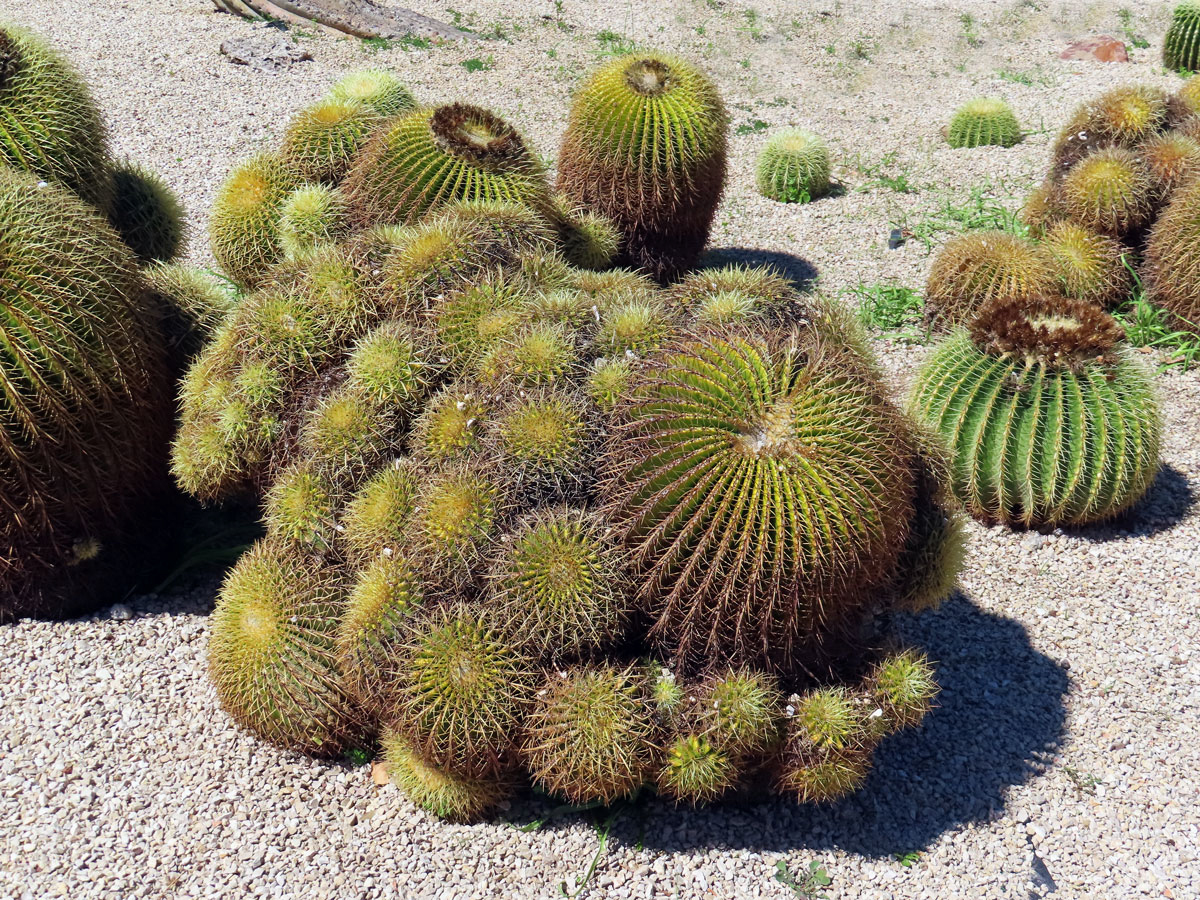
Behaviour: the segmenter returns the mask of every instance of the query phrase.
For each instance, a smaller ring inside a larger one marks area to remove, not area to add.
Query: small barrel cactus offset
[[[617,225],[603,214],[586,209],[560,193],[554,196],[553,218],[559,232],[559,242],[563,255],[570,264],[582,269],[599,271],[611,268],[619,253],[622,235]]]
[[[1146,224],[1154,212],[1155,187],[1153,178],[1145,163],[1133,151],[1117,148],[1096,150],[1081,159],[1063,177],[1061,187],[1062,206],[1067,215],[1076,222],[1100,232],[1120,237]]]
[[[293,258],[322,244],[334,242],[348,232],[348,206],[344,196],[339,189],[321,185],[305,185],[292,192],[281,208],[278,229],[279,244],[286,257]]]
[[[1054,223],[1063,219],[1065,215],[1062,210],[1057,195],[1057,187],[1051,179],[1046,179],[1028,195],[1019,212],[1019,219],[1026,227],[1033,238],[1040,238],[1048,227]]]
[[[577,91],[560,153],[558,171],[560,192],[613,220],[624,234],[623,253],[632,267],[643,269],[661,282],[670,281],[695,264],[708,236],[725,180],[727,115],[715,85],[693,64],[669,54],[647,53],[615,58],[604,65]]]
[[[171,262],[181,251],[185,235],[185,213],[176,195],[157,175],[135,164],[122,162],[112,169],[112,199],[108,209],[108,221],[142,262]]]
[[[112,195],[107,140],[101,117],[85,84],[71,66],[40,39],[14,26],[0,24],[0,162],[47,180],[59,182],[97,208],[106,209]]]
[[[1107,308],[1113,307],[1129,297],[1133,284],[1131,265],[1133,258],[1132,250],[1116,239],[1096,232],[1070,221],[1063,221],[1050,226],[1045,233],[1042,244],[1051,258],[1061,292],[1068,297],[1091,302]]]
[[[1200,3],[1195,0],[1185,0],[1175,7],[1163,44],[1163,63],[1165,68],[1177,71],[1200,72]]]
[[[1170,194],[1185,181],[1200,172],[1200,141],[1179,132],[1167,132],[1144,141],[1138,148],[1139,155],[1149,171],[1153,181],[1155,198],[1159,200],[1169,199]]]
[[[946,134],[949,145],[957,149],[994,145],[1008,148],[1022,139],[1021,128],[1010,106],[999,98],[978,98],[963,104],[955,113],[948,126]]]
[[[390,780],[418,807],[442,819],[452,822],[475,822],[492,810],[512,793],[513,785],[503,777],[471,778],[457,774],[430,764],[402,734],[390,729],[384,731],[380,741]]]
[[[1176,325],[1200,336],[1200,180],[1194,180],[1175,193],[1150,231],[1145,252],[1145,267],[1151,298],[1170,312]]]
[[[235,166],[217,193],[210,215],[209,231],[213,256],[225,272],[244,290],[251,290],[263,283],[270,267],[282,258],[283,252],[279,239],[278,228],[283,205],[300,180],[294,170],[275,153],[263,152]]]
[[[337,182],[345,175],[372,134],[385,120],[370,107],[357,101],[326,98],[303,110],[292,119],[284,138],[281,154],[285,162],[303,179],[316,182]]]
[[[345,180],[345,189],[358,224],[371,225],[415,222],[428,211],[453,200],[502,201],[526,205],[548,214],[552,203],[543,165],[514,128],[496,115],[479,107],[457,103],[408,113],[378,132],[361,154]]]
[[[223,289],[205,271],[179,263],[158,263],[145,269],[143,274],[150,298],[157,308],[166,345],[168,365],[178,378],[211,338],[234,307],[234,298],[230,291]]]
[[[1105,148],[1130,148],[1164,130],[1169,122],[1170,107],[1166,93],[1160,89],[1141,85],[1134,85],[1115,88],[1079,107],[1060,133],[1054,145],[1052,174],[1058,178],[1090,152]]]
[[[0,165],[0,303],[5,311],[0,370],[4,385],[0,439],[0,504],[5,512],[0,533],[0,621],[19,615],[67,616],[126,589],[143,551],[128,555],[137,524],[150,519],[147,507],[166,488],[165,456],[171,417],[170,386],[154,311],[142,303],[142,285],[134,256],[95,210],[66,189]]]
[[[935,349],[918,374],[910,403],[915,416],[944,438],[952,453],[953,489],[970,513],[983,521],[1023,527],[1080,525],[1110,518],[1129,508],[1145,493],[1159,470],[1160,416],[1150,371],[1123,342],[1121,326],[1092,303],[1050,295],[1021,299],[1001,299],[984,306],[967,332],[959,331]]]
[[[1200,75],[1193,75],[1186,79],[1175,95],[1175,100],[1180,117],[1184,117],[1200,115]]]
[[[790,128],[779,132],[771,137],[759,155],[756,170],[756,181],[759,192],[768,198],[782,202],[808,202],[829,192],[831,167],[828,148],[821,138],[809,131],[799,128]]]
[[[332,99],[360,103],[384,118],[388,118],[406,113],[416,109],[417,103],[410,91],[395,75],[385,70],[371,69],[351,73],[341,78],[329,91]]]
[[[926,285],[926,320],[934,329],[945,330],[966,322],[985,302],[1000,297],[1019,297],[1053,290],[1055,284],[1053,263],[1043,248],[1017,236],[1002,231],[978,231],[956,237],[946,243],[934,261]]]

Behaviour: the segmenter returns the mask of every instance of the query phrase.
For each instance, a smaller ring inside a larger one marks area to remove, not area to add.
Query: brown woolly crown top
[[[430,128],[438,146],[446,152],[481,165],[497,165],[524,155],[527,151],[520,136],[512,126],[488,110],[467,104],[454,103],[437,107],[430,120]]]
[[[970,336],[980,351],[994,355],[1019,355],[1036,358],[1054,368],[1071,368],[1086,362],[1104,362],[1106,355],[1124,339],[1124,330],[1114,319],[1095,304],[1054,294],[1044,294],[1021,298],[1001,297],[984,304],[970,325]]]
[[[631,90],[642,96],[653,97],[666,93],[670,89],[673,79],[671,68],[663,61],[650,58],[642,58],[631,61],[625,70],[625,79]]]

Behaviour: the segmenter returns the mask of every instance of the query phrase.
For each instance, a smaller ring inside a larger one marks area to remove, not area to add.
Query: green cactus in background
[[[381,744],[390,780],[418,807],[442,819],[453,822],[469,822],[478,820],[493,809],[512,792],[512,785],[501,777],[469,778],[429,764],[402,734],[389,729],[381,736]]]
[[[669,351],[639,380],[616,440],[608,448],[603,488],[607,511],[634,561],[638,599],[652,619],[651,634],[664,643],[682,668],[703,660],[740,662],[784,670],[807,664],[823,636],[848,627],[863,615],[868,586],[891,570],[907,535],[908,509],[914,489],[903,425],[872,383],[839,358],[793,335],[770,333],[687,341]]]
[[[289,553],[286,545],[268,541],[256,544],[237,564],[222,587],[210,624],[209,671],[222,706],[236,722],[259,737],[284,747],[322,756],[336,756],[360,739],[364,730],[359,711],[343,687],[336,662],[334,637],[344,597],[335,572],[322,566],[319,559]]]
[[[1164,38],[1163,51],[1163,66],[1169,70],[1195,72],[1200,70],[1200,4],[1192,0],[1185,0],[1174,7],[1171,23]]]
[[[997,98],[978,98],[966,102],[956,111],[949,124],[946,134],[949,145],[956,149],[992,146],[1011,147],[1022,139],[1022,131],[1015,115],[1007,103]]]
[[[283,204],[299,182],[296,173],[275,154],[263,152],[235,166],[218,191],[210,213],[209,231],[213,256],[228,276],[244,290],[250,290],[263,283],[270,267],[281,259],[283,252],[279,242],[278,227]]]
[[[549,214],[551,200],[543,166],[511,125],[485,109],[464,104],[454,104],[411,112],[388,125],[369,143],[349,173],[344,185],[357,221],[365,225],[415,222],[430,210],[454,200],[501,201],[525,205]]]
[[[1135,503],[1152,483],[1159,467],[1160,417],[1150,372],[1122,342],[1123,333],[1114,320],[1092,304],[1053,296],[996,301],[983,308],[968,332],[957,332],[936,349],[919,372],[910,404],[916,416],[942,437],[951,450],[953,489],[970,514],[984,521],[1027,527],[1078,525],[1113,517]]]
[[[800,128],[789,128],[778,132],[770,138],[760,153],[756,168],[756,182],[759,192],[765,197],[782,202],[808,202],[827,193],[830,187],[831,166],[828,148],[823,140],[811,132]]]
[[[370,107],[358,101],[325,98],[301,111],[290,122],[281,147],[281,155],[286,164],[303,179],[314,182],[336,182],[342,179],[354,163],[359,153],[384,119]]]
[[[416,108],[417,104],[411,93],[392,73],[377,68],[351,73],[343,77],[331,88],[330,95],[335,100],[358,102],[375,111],[378,115],[389,118],[409,112]]]
[[[633,794],[653,773],[655,728],[645,680],[635,668],[599,663],[549,673],[538,692],[526,721],[522,757],[535,785],[574,804],[597,802],[608,804]]]
[[[1052,291],[1055,285],[1053,264],[1043,248],[1019,237],[1000,231],[986,230],[963,234],[948,241],[935,258],[926,285],[926,321],[936,330],[945,330],[968,321],[981,306],[996,298],[1020,297]]]
[[[0,24],[0,121],[0,162],[44,179],[59,182],[98,209],[107,209],[112,195],[107,139],[101,117],[84,82],[70,65],[39,38],[17,27]]]
[[[1193,180],[1176,192],[1150,231],[1146,247],[1144,264],[1151,298],[1170,312],[1177,326],[1194,334],[1200,334],[1200,180]]]
[[[171,419],[170,384],[154,310],[142,302],[143,289],[134,257],[96,211],[61,186],[41,183],[33,176],[0,165],[0,299],[5,315],[0,327],[0,458],[0,505],[4,512],[0,535],[0,621],[19,615],[65,616],[122,591],[147,562],[145,553],[123,556],[139,522],[151,523],[149,504],[165,488],[165,456]]]
[[[576,93],[558,160],[558,188],[563,194],[612,220],[624,234],[623,253],[633,267],[642,269],[660,281],[670,281],[694,265],[705,244],[725,180],[727,115],[715,85],[699,69],[683,59],[663,53],[643,53],[612,59],[595,72]]]
[[[322,244],[333,242],[344,236],[348,230],[348,207],[345,198],[338,189],[322,185],[305,185],[292,192],[281,207],[278,228],[278,243],[285,256],[294,258]]]
[[[112,199],[107,211],[109,222],[142,262],[171,262],[181,252],[185,236],[185,213],[177,197],[159,177],[136,164],[125,162],[112,168]]]

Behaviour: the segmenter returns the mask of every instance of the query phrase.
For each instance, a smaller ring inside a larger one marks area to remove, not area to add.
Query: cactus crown
[[[1104,361],[1105,355],[1114,349],[1124,337],[1124,331],[1114,318],[1091,303],[1051,294],[1022,298],[998,298],[982,308],[970,326],[971,340],[984,352],[999,356],[1023,356],[1039,359],[1051,368],[1075,368],[1085,361]]]
[[[520,136],[510,125],[486,109],[461,103],[455,103],[438,107],[430,118],[429,127],[438,146],[447,153],[468,159],[480,166],[501,166],[506,162],[519,159],[527,152]]]

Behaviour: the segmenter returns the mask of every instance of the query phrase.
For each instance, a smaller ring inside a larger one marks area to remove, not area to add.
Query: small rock
[[[227,56],[234,64],[247,65],[258,70],[273,71],[289,67],[296,62],[312,59],[312,55],[281,34],[273,32],[248,38],[237,38],[224,41],[220,46],[221,53]]]
[[[1060,59],[1069,60],[1093,60],[1103,62],[1128,62],[1127,46],[1122,42],[1110,36],[1100,36],[1076,41],[1069,45],[1060,55]]]
[[[108,618],[117,621],[130,621],[133,617],[133,611],[128,605],[121,603],[113,605],[108,612]]]

